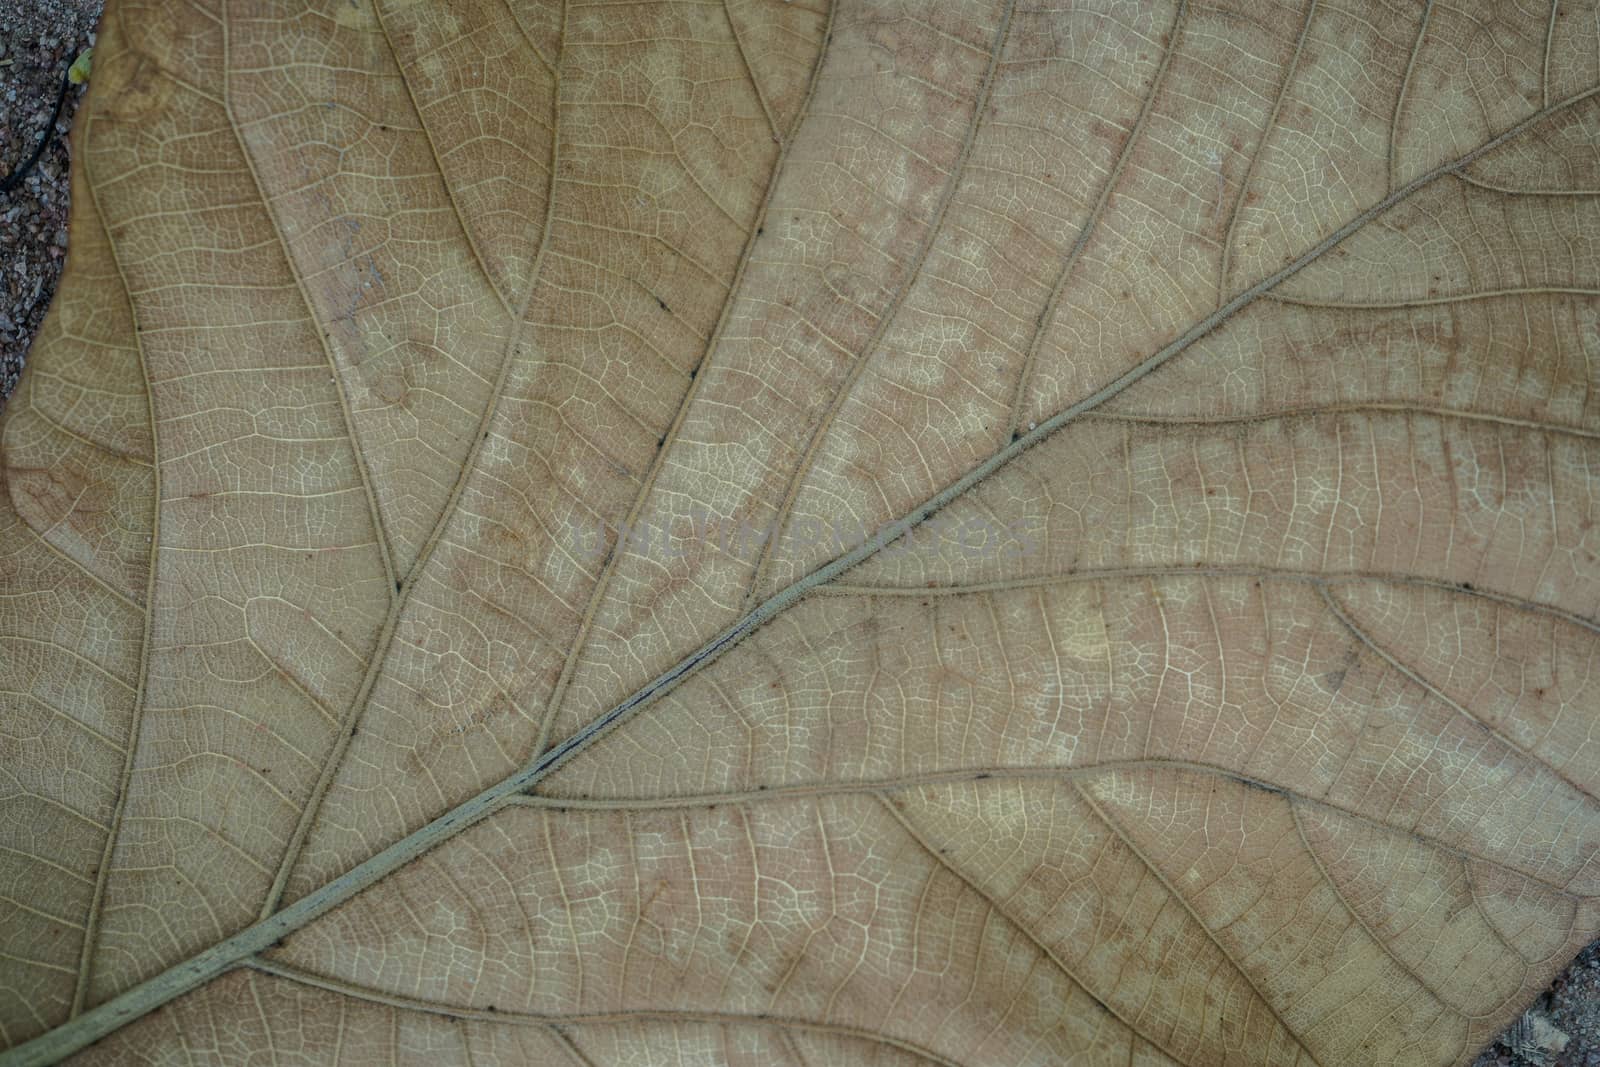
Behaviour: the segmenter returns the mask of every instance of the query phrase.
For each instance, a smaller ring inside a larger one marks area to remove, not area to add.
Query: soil
[[[50,119],[68,67],[93,42],[101,0],[0,0],[0,188],[9,183],[8,176],[33,156],[42,134],[48,143],[35,164],[8,193],[0,193],[0,410],[14,387],[28,348],[54,293],[66,253],[69,198],[67,133],[84,89],[70,85],[53,126]],[[1479,1056],[1473,1067],[1600,1067],[1600,943],[1586,949],[1521,1018]]]
[[[1600,1067],[1600,940],[1585,949],[1522,1016],[1479,1056],[1473,1067]]]
[[[0,187],[13,186],[0,194],[0,407],[14,387],[30,343],[47,309],[63,264],[67,240],[68,184],[68,149],[65,138],[84,87],[70,84],[62,97],[67,69],[82,51],[91,46],[101,7],[100,0],[0,0]],[[18,182],[11,177],[33,157],[42,137],[46,139],[44,150]],[[61,113],[51,121],[59,97]]]

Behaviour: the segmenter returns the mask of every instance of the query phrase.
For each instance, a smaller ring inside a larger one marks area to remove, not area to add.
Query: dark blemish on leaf
[[[974,780],[984,780],[992,777],[992,773],[988,772],[981,772],[976,775],[975,776]]]
[[[671,311],[663,299],[656,297],[656,301],[659,307],[662,311]]]

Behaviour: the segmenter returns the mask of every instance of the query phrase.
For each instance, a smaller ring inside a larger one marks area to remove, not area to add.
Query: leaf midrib
[[[623,701],[522,768],[286,907],[62,1025],[0,1055],[0,1067],[46,1067],[259,954],[419,856],[508,804],[589,746],[814,590],[876,554],[1027,450],[1087,412],[1105,403],[1189,348],[1235,314],[1316,261],[1374,219],[1443,176],[1454,174],[1541,122],[1600,93],[1600,84],[1536,111],[1478,147],[1412,180],[1361,212],[1280,269],[1235,296],[1184,333],[1089,396],[1045,420],[855,547],[770,597]]]

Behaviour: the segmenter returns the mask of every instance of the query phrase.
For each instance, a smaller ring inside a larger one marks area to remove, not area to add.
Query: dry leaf
[[[125,0],[108,11],[79,147],[69,276],[3,427],[0,585],[0,1061],[109,1063],[1064,1064],[1464,1064],[1600,929],[1596,670],[1600,344],[1600,17],[1591,3],[1147,5],[872,0],[642,4],[407,0]]]

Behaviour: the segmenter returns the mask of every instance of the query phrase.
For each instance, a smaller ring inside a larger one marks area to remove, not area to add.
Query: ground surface
[[[1521,1018],[1479,1057],[1474,1067],[1600,1067],[1600,940],[1589,946]]]
[[[50,302],[64,259],[67,238],[68,152],[65,137],[83,90],[69,89],[42,156],[16,187],[0,197],[0,408],[14,386],[29,344]],[[101,0],[0,0],[0,184],[32,155],[50,120],[66,69],[83,49],[90,47]],[[1600,1067],[1600,944],[1591,945],[1513,1027],[1479,1057],[1476,1067]]]
[[[63,135],[69,127],[83,89],[74,86],[67,94],[44,153],[18,185],[0,196],[0,404],[13,388],[29,343],[45,312],[59,276],[65,252],[68,203],[68,152]],[[0,0],[0,183],[31,157],[50,120],[68,65],[90,43],[101,6],[100,0]]]

